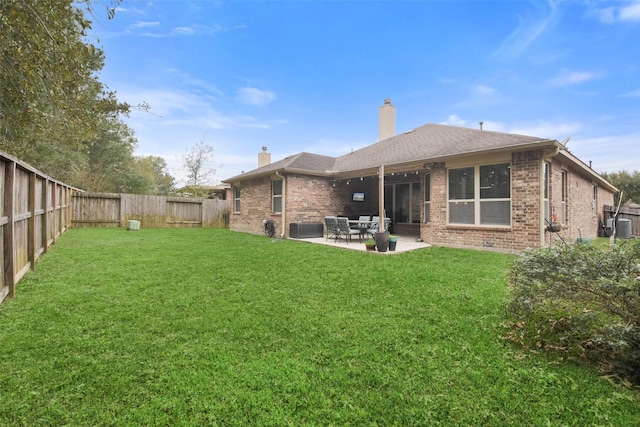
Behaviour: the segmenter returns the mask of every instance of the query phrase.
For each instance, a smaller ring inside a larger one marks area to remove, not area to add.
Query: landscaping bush
[[[509,275],[512,297],[507,312],[508,339],[529,349],[548,350],[564,359],[583,360],[595,365],[607,373],[629,384],[640,386],[640,240],[620,241],[612,247],[578,244],[550,247],[527,251],[515,261]]]

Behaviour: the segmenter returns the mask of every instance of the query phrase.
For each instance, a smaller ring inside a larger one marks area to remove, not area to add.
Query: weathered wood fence
[[[73,197],[73,210],[72,223],[73,227],[126,227],[130,220],[140,221],[140,228],[195,227],[209,228],[216,227],[228,227],[230,211],[230,201],[226,200],[189,198],[105,193],[75,193]]]
[[[627,219],[631,221],[631,235],[634,237],[640,237],[640,209],[634,209],[621,207],[618,213],[618,220],[623,219]],[[606,220],[614,217],[616,211],[616,207],[612,206],[604,206],[605,220],[606,225]]]
[[[0,275],[2,279],[0,286],[0,302],[7,296],[15,297],[17,283],[30,269],[34,269],[36,260],[68,229],[71,223],[71,196],[78,190],[47,176],[25,163],[5,153],[0,151],[0,220],[0,237],[2,241],[1,252]]]

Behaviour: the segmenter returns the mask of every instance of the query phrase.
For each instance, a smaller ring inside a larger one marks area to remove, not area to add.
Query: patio
[[[343,239],[326,239],[325,235],[323,237],[305,238],[296,239],[292,238],[292,240],[302,241],[311,243],[320,244],[358,251],[363,251],[367,252],[364,242],[360,242],[356,236],[348,243]],[[395,251],[380,252],[376,251],[369,251],[370,253],[383,255],[396,254],[414,250],[427,248],[432,246],[424,242],[416,241],[416,237],[404,236],[399,235]]]

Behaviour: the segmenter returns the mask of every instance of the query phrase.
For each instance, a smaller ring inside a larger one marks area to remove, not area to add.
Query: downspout
[[[542,208],[539,222],[540,236],[540,246],[544,247],[546,243],[545,238],[545,230],[546,230],[544,206],[544,191],[543,191],[545,183],[544,180],[544,166],[547,161],[553,157],[559,154],[560,150],[560,146],[555,146],[554,150],[550,153],[542,157],[541,163],[540,186],[541,191],[539,193],[539,204]],[[551,198],[549,201],[549,208],[551,208]],[[550,187],[548,190],[551,191]]]
[[[282,179],[283,183],[282,188],[282,209],[281,216],[282,230],[280,234],[280,238],[284,238],[285,234],[285,230],[286,208],[286,180],[285,176],[281,175],[279,171],[274,172],[278,177]]]

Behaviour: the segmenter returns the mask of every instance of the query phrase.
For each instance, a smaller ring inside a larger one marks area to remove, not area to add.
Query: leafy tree
[[[129,127],[120,121],[109,121],[97,134],[93,139],[83,142],[83,151],[86,155],[83,162],[78,162],[77,170],[75,174],[81,187],[87,191],[104,192],[120,192],[125,186],[126,178],[134,169],[133,151],[138,143]]]
[[[128,192],[140,194],[169,195],[175,191],[175,178],[168,173],[166,161],[162,157],[156,156],[145,156],[134,158],[134,164],[137,175],[150,185],[146,191],[135,191],[131,188]]]
[[[208,183],[216,174],[216,169],[214,163],[215,156],[212,147],[206,143],[206,133],[201,140],[187,152],[183,158],[183,162],[184,168],[187,174],[187,185],[192,186],[200,186]]]
[[[621,205],[624,205],[628,201],[632,201],[640,204],[640,171],[635,171],[631,173],[624,170],[613,173],[603,173],[602,176],[623,192]],[[615,195],[615,205],[617,206],[618,202],[620,199],[620,193]]]
[[[83,162],[86,145],[104,136],[105,129],[122,127],[116,117],[128,111],[129,106],[118,102],[114,94],[97,79],[104,62],[104,53],[86,40],[86,35],[92,24],[79,5],[83,5],[90,15],[92,8],[91,0],[77,2],[70,0],[1,0],[0,5],[0,148],[30,163],[48,174],[71,183],[78,182],[78,176],[73,175],[82,169],[73,165]],[[113,17],[113,9],[109,9],[109,16]],[[121,0],[116,0],[110,4],[117,5]]]

